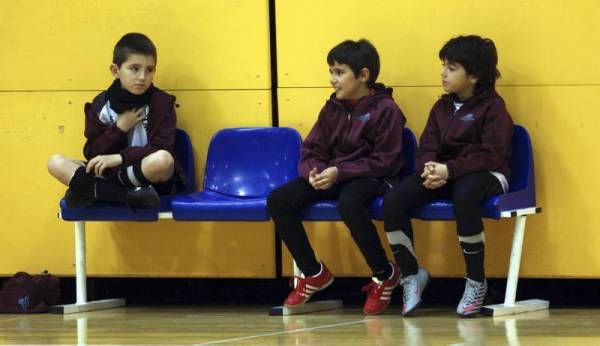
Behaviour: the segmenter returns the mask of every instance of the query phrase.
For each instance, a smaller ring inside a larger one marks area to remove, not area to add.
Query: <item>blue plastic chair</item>
[[[534,176],[533,157],[531,144],[529,136],[526,130],[521,126],[515,124],[512,141],[512,152],[510,166],[512,173],[508,193],[494,196],[485,201],[482,207],[483,217],[488,218],[499,219],[503,217],[508,217],[517,216],[510,213],[513,211],[526,208],[536,208],[536,202]],[[437,200],[428,203],[415,209],[411,214],[412,217],[423,220],[455,220],[453,208],[451,200]]]
[[[341,218],[337,209],[337,200],[321,200],[323,201],[318,201],[305,208],[303,212],[303,220],[310,221],[339,221]],[[417,143],[414,135],[410,129],[405,127],[403,130],[403,150],[402,154],[405,159],[405,165],[401,172],[401,176],[404,177],[414,173],[415,169],[415,158]],[[383,219],[381,208],[383,201],[383,197],[379,197],[375,198],[371,205],[370,209],[375,219],[379,220]]]
[[[180,221],[269,221],[266,199],[271,190],[298,176],[297,167],[300,154],[301,137],[295,129],[289,128],[231,128],[221,130],[214,135],[209,146],[206,165],[203,190],[174,198],[172,202],[173,218]]]
[[[483,217],[495,219],[516,217],[507,284],[504,304],[492,305],[484,307],[483,312],[487,314],[496,316],[531,311],[547,309],[549,305],[548,301],[533,299],[519,302],[515,302],[519,268],[525,227],[526,216],[542,212],[536,205],[533,154],[530,138],[525,128],[515,124],[512,141],[512,153],[510,163],[512,174],[508,193],[491,197],[483,203],[481,208]],[[451,200],[437,200],[425,204],[412,211],[411,217],[423,220],[456,220]]]
[[[133,210],[125,205],[105,202],[97,202],[90,206],[85,208],[70,208],[66,206],[64,199],[60,200],[61,216],[62,219],[68,221],[157,221],[159,217],[159,213],[168,213],[171,209],[171,200],[173,196],[161,196],[161,207],[156,209],[143,209]],[[186,192],[191,192],[195,190],[195,180],[194,157],[190,138],[184,130],[177,129],[176,133],[174,153],[176,159],[181,165],[184,171],[186,187]]]
[[[87,208],[68,208],[62,199],[60,203],[61,210],[60,215],[63,220],[74,221],[75,247],[76,302],[71,304],[50,307],[50,313],[66,314],[125,306],[125,300],[120,298],[88,301],[86,285],[87,278],[86,265],[85,221],[156,221],[160,218],[172,219],[171,210],[171,199],[175,196],[162,196],[161,201],[161,207],[156,209],[134,211],[127,206],[108,203],[97,203]],[[185,131],[177,128],[175,142],[174,155],[184,170],[186,186],[186,191],[181,193],[195,191],[195,175],[193,151],[190,139]]]

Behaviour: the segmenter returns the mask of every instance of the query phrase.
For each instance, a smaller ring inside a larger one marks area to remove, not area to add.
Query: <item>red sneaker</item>
[[[334,278],[331,273],[325,265],[321,262],[321,272],[314,276],[304,277],[304,275],[300,276],[296,276],[290,279],[290,285],[293,289],[284,302],[285,307],[294,307],[302,305],[308,301],[314,293],[322,290],[328,287],[334,280]],[[297,280],[297,284],[294,288],[294,280]]]
[[[377,314],[385,310],[390,303],[393,290],[399,285],[401,277],[400,269],[396,264],[390,263],[393,269],[393,273],[389,279],[381,281],[374,277],[372,278],[372,282],[362,288],[363,292],[367,292],[367,297],[363,309],[364,313],[368,315]]]

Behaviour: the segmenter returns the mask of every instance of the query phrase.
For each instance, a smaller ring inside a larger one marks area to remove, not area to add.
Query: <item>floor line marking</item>
[[[355,324],[361,323],[365,323],[371,321],[367,319],[362,319],[355,321],[350,321],[339,323],[307,328],[303,328],[286,331],[282,331],[262,334],[248,336],[214,341],[203,343],[197,345],[207,345],[238,341],[270,336],[287,334],[299,332],[303,332],[322,329]]]

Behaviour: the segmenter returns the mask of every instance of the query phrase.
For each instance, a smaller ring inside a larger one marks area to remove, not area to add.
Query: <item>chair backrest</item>
[[[271,128],[232,128],[219,130],[211,140],[208,151],[204,180],[204,189],[232,196],[253,198],[254,197],[266,197],[271,190],[298,176],[297,166],[300,156],[301,137],[295,129],[270,127]]]
[[[523,190],[527,190],[529,195],[533,198],[533,205],[535,205],[535,195],[534,166],[531,140],[528,133],[524,127],[515,124],[513,129],[512,146],[512,153],[510,161],[511,175],[509,190],[509,192],[514,192]]]
[[[195,191],[195,173],[194,156],[191,141],[188,135],[184,130],[180,129],[176,129],[175,145],[174,152],[175,158],[180,164],[184,171],[185,180],[186,188],[185,192],[191,193]]]
[[[403,130],[403,148],[402,153],[404,156],[405,164],[400,174],[401,178],[403,178],[412,174],[415,172],[417,143],[416,138],[412,131],[408,128],[406,126]]]

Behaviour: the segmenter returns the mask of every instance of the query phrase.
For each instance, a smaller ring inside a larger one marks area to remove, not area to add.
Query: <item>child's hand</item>
[[[425,180],[422,185],[428,189],[436,189],[441,187],[447,183],[447,180],[443,179],[439,176],[435,175],[429,175]]]
[[[101,176],[106,168],[110,168],[118,166],[122,164],[123,160],[121,154],[114,154],[110,155],[100,155],[95,157],[89,161],[86,167],[86,173],[94,172],[97,176]]]
[[[338,171],[337,167],[333,166],[334,167],[329,167],[324,170],[319,174],[317,176],[313,185],[314,188],[317,189],[326,190],[332,187],[335,183],[337,179],[338,175]]]
[[[318,172],[316,168],[313,168],[309,173],[309,184],[315,188],[315,182],[317,178],[318,174]]]
[[[427,179],[428,176],[434,174],[434,165],[431,163],[433,162],[427,162],[424,166],[424,168],[422,173],[420,176],[421,178],[426,179]]]
[[[422,178],[427,179],[429,175],[434,175],[439,177],[444,180],[448,180],[449,172],[448,174],[448,169],[446,164],[430,161],[426,163],[425,162],[425,166],[423,174],[421,176]]]
[[[436,189],[446,184],[448,177],[448,170],[446,164],[430,161],[425,164],[424,170],[420,177],[424,179],[423,186],[429,189]]]
[[[142,108],[128,110],[120,114],[117,120],[116,124],[122,131],[127,132],[139,122],[143,120],[144,116],[144,112],[145,107],[140,107]]]

